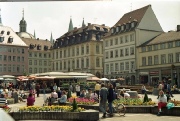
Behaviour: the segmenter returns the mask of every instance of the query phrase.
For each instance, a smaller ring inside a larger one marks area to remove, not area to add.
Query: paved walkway
[[[100,121],[112,121],[116,120],[127,121],[133,121],[131,120],[136,121],[176,121],[180,120],[180,117],[168,116],[161,116],[159,117],[155,115],[151,114],[133,114],[129,113],[124,116],[126,117],[122,117],[117,114],[114,115],[116,116],[109,118],[110,117],[103,119],[100,118]],[[13,107],[12,108],[15,112],[19,107],[26,106],[26,102],[22,102],[18,103],[9,105],[9,107]],[[44,102],[43,95],[44,94],[40,94],[40,97],[36,98],[35,105],[40,106],[42,106]],[[152,99],[152,100],[157,102],[157,96],[152,95],[148,95],[148,97]],[[174,99],[179,100],[180,102],[180,94],[174,94],[174,98],[171,99]],[[100,117],[102,117],[102,113],[100,113]],[[35,121],[41,121],[39,120],[32,120]],[[48,97],[51,94],[47,94]],[[144,96],[140,94],[138,94],[141,96]],[[46,120],[49,121],[53,121],[51,120]]]

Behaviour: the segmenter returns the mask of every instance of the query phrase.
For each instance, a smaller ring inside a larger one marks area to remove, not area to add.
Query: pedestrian
[[[98,95],[98,100],[99,98],[99,92],[101,88],[101,86],[98,81],[95,86],[95,90],[97,95]]]
[[[158,115],[157,113],[158,117],[162,111],[160,110],[164,107],[166,107],[167,103],[167,97],[164,93],[162,89],[159,93],[158,98]]]
[[[145,94],[146,90],[146,88],[144,84],[143,84],[141,88],[142,95],[143,94]]]
[[[35,101],[35,99],[32,94],[33,93],[30,93],[27,99],[27,106],[33,106]]]
[[[104,83],[101,84],[100,95],[100,100],[99,107],[102,112],[103,112],[103,116],[101,117],[106,118],[106,113],[107,99],[108,93],[108,89],[106,88]]]
[[[109,86],[107,99],[108,99],[109,115],[109,116],[113,116],[113,109],[112,105],[114,98],[114,94],[113,85],[111,83]]]
[[[76,86],[76,96],[79,97],[80,95],[80,87],[78,83]]]
[[[46,92],[45,89],[46,91],[47,86],[45,82],[43,82],[42,86],[43,90],[43,94],[47,93]]]
[[[40,86],[38,82],[36,85],[36,89],[37,97],[39,97],[40,90]]]
[[[171,86],[169,82],[167,85],[167,93],[173,98],[175,96],[172,95]]]

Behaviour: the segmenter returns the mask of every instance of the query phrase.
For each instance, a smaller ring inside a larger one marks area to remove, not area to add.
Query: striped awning
[[[72,76],[76,79],[87,79],[88,76]]]

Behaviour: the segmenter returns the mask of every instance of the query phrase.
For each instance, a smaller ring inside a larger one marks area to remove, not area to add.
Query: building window
[[[34,53],[34,57],[37,57],[37,53]]]
[[[0,55],[0,61],[4,60],[3,59],[2,57],[4,56]]]
[[[20,62],[20,56],[17,57],[17,62]]]
[[[125,69],[128,70],[129,70],[129,62],[125,62]]]
[[[34,68],[34,73],[37,73],[37,68]]]
[[[39,65],[42,66],[42,60],[39,60]]]
[[[86,62],[86,66],[88,69],[89,65],[89,59],[87,57]]]
[[[134,55],[134,47],[130,47],[130,54],[133,55]]]
[[[146,47],[141,47],[141,51],[144,52],[146,52]]]
[[[152,46],[150,46],[152,45],[148,46],[148,51],[152,51]]]
[[[8,56],[8,61],[11,61],[11,56]]]
[[[115,45],[118,45],[118,38],[115,38]]]
[[[168,48],[172,48],[173,46],[173,42],[169,42],[168,44]]]
[[[176,53],[176,62],[180,62],[180,53]]]
[[[3,66],[3,71],[6,72],[6,68],[7,68],[5,63]]]
[[[43,54],[39,53],[39,57],[42,57],[42,55]]]
[[[134,34],[131,34],[130,37],[130,42],[134,41]]]
[[[60,58],[62,58],[62,51],[60,51]]]
[[[42,73],[42,68],[39,68],[39,73]]]
[[[110,40],[110,46],[113,46],[113,40]]]
[[[66,58],[66,50],[64,50],[64,58]]]
[[[168,63],[173,63],[173,54],[171,53],[172,54],[168,54]]]
[[[115,50],[115,57],[118,57],[118,50]]]
[[[159,62],[158,55],[155,55],[154,58],[154,62],[155,66],[157,64],[159,64]]]
[[[32,60],[29,60],[29,65],[32,65]]]
[[[21,61],[24,62],[24,57],[21,57]]]
[[[77,59],[76,62],[76,68],[79,68],[79,59]]]
[[[16,72],[16,65],[13,65],[13,72]]]
[[[7,61],[7,57],[8,56],[4,55],[4,61]]]
[[[87,44],[86,49],[86,54],[89,54],[89,46]]]
[[[11,52],[11,48],[8,48],[8,52]]]
[[[154,50],[158,50],[158,45],[156,44],[157,45],[153,45]]]
[[[125,38],[125,43],[129,42],[128,41],[128,35],[126,35]]]
[[[142,57],[142,66],[146,66],[146,57]]]
[[[48,55],[44,54],[44,58],[47,58],[47,56]]]
[[[62,62],[60,60],[60,70],[62,70]]]
[[[34,60],[34,65],[37,65],[37,60]]]
[[[44,66],[47,66],[47,61],[44,61]]]
[[[82,57],[81,62],[81,69],[85,68],[84,67],[84,59]]]
[[[32,73],[32,68],[29,68],[29,73]]]
[[[108,40],[106,40],[105,43],[105,47],[108,47]]]
[[[123,37],[120,37],[120,44],[123,44]]]
[[[106,74],[110,73],[109,72],[109,64],[106,64]]]
[[[114,66],[113,65],[115,64],[111,63],[110,66],[110,71],[113,72],[114,70]]]
[[[148,65],[152,65],[152,56],[148,56]]]
[[[100,53],[99,50],[99,45],[96,45],[96,53],[99,54]]]
[[[11,65],[9,63],[8,68],[8,72],[11,72]]]
[[[133,71],[135,68],[135,62],[133,61],[131,61],[131,70]]]
[[[120,70],[123,71],[124,69],[124,63],[122,61],[120,64]]]
[[[110,51],[110,58],[113,58],[113,51]]]
[[[4,71],[3,70],[2,64],[0,64],[0,72]]]
[[[115,71],[119,71],[119,64],[117,63],[115,63]]]
[[[165,49],[166,47],[165,48],[165,43],[162,43],[160,46],[161,49]]]
[[[107,53],[106,51],[106,59],[108,59],[109,55],[108,51]]]
[[[162,55],[161,56],[161,64],[165,64],[166,62],[166,55],[164,54]]]
[[[180,47],[180,40],[179,40],[175,42],[175,46],[178,47]]]
[[[123,49],[120,49],[120,55],[122,58],[123,54]]]
[[[69,47],[68,50],[68,57],[70,57],[70,52],[71,52]]]
[[[76,54],[78,57],[79,53],[79,47],[77,47],[76,50]]]
[[[25,53],[23,48],[22,50],[22,54],[24,54]]]
[[[64,70],[66,70],[66,61],[64,61]]]
[[[30,51],[29,56],[30,57],[32,57],[32,53]]]
[[[96,67],[100,67],[100,61],[98,57],[96,59]]]
[[[125,55],[128,56],[129,54],[129,48],[125,48]]]
[[[17,72],[20,72],[20,65],[17,65]]]

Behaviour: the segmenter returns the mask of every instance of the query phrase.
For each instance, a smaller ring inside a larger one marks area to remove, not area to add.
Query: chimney
[[[92,23],[88,23],[88,26],[92,25],[90,24]]]
[[[74,30],[77,30],[77,27],[74,27]]]
[[[180,25],[177,25],[177,32],[179,32],[180,30]]]
[[[102,24],[102,26],[105,26],[105,24]]]

